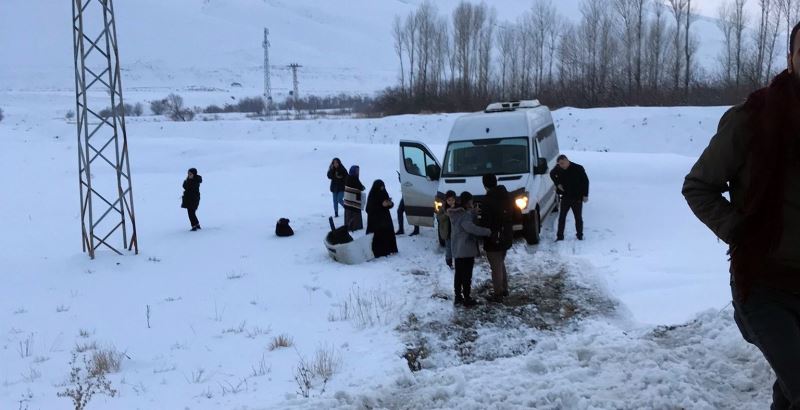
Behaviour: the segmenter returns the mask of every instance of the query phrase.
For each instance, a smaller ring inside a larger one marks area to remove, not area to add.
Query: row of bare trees
[[[785,55],[784,50],[788,50],[788,43],[778,42],[779,37],[789,38],[790,31],[800,16],[800,0],[749,0],[758,2],[759,14],[751,17],[745,7],[748,0],[728,0],[720,5],[717,12],[717,24],[724,37],[724,45],[719,57],[721,80],[726,86],[738,88],[767,83],[774,74],[776,67],[781,66],[780,60]]]
[[[724,104],[737,102],[752,88],[766,84],[780,67],[779,60],[785,49],[779,41],[800,16],[800,0],[725,0],[718,10],[718,26],[725,40],[717,68],[699,66],[696,56],[701,41],[695,32],[697,0],[581,0],[580,21],[574,22],[561,16],[551,0],[533,0],[533,5],[512,22],[498,22],[495,10],[484,2],[474,3],[463,0],[449,16],[443,15],[432,1],[428,0],[406,16],[396,16],[392,28],[394,47],[400,66],[399,86],[386,90],[378,100],[378,109],[386,113],[479,109],[490,99],[538,98],[551,106],[571,105],[580,107],[626,105]],[[751,19],[745,7],[747,1],[758,1],[760,14]]]

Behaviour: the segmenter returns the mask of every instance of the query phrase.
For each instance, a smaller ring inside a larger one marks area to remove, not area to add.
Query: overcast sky
[[[731,2],[731,0],[693,0],[692,2],[697,4],[697,8],[700,14],[710,17],[716,17],[718,8],[720,3],[727,2]],[[752,15],[758,11],[758,5],[757,7],[758,0],[747,0],[745,6],[748,12]]]

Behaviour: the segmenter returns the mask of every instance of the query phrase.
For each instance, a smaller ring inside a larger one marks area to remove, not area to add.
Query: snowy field
[[[517,242],[509,255],[511,296],[505,305],[483,305],[471,310],[454,309],[451,300],[452,277],[430,228],[415,238],[399,237],[400,254],[354,267],[330,261],[322,244],[332,210],[325,171],[332,157],[341,157],[346,166],[360,164],[365,185],[380,177],[396,199],[400,197],[396,172],[398,139],[421,139],[440,153],[455,115],[408,116],[359,120],[259,121],[233,116],[220,121],[176,123],[153,117],[130,118],[128,125],[141,255],[119,257],[103,251],[94,262],[81,252],[75,126],[62,118],[73,102],[70,93],[3,92],[0,98],[6,117],[0,124],[0,171],[4,184],[0,207],[0,409],[71,409],[69,400],[56,395],[68,386],[71,352],[122,351],[121,369],[107,376],[118,397],[94,396],[89,409],[270,409],[274,408],[417,409],[518,409],[765,408],[768,404],[773,375],[756,349],[742,341],[733,322],[724,245],[692,216],[679,191],[684,176],[709,139],[724,108],[563,109],[555,112],[561,146],[573,160],[585,166],[591,180],[591,200],[585,207],[586,241],[575,241],[570,219],[566,242],[554,243],[553,217],[546,221],[543,244],[532,248]],[[188,167],[197,167],[204,180],[199,217],[204,230],[189,233],[185,212],[180,208],[181,182]],[[273,236],[275,220],[290,217],[297,236],[281,240]],[[479,297],[487,294],[488,265],[477,263],[474,284]],[[296,380],[301,361],[310,367],[309,383],[301,387]],[[184,95],[190,104],[214,102],[218,95]],[[288,336],[292,346],[269,349],[279,334]],[[130,91],[128,102],[146,101],[158,96]]]

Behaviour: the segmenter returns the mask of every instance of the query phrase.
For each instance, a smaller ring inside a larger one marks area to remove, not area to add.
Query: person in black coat
[[[390,211],[394,205],[386,190],[384,182],[380,180],[376,180],[373,184],[368,196],[366,209],[368,216],[366,234],[373,233],[372,249],[375,257],[387,256],[398,252],[395,233]]]
[[[191,231],[196,231],[201,229],[199,221],[196,215],[196,211],[199,206],[200,200],[200,192],[199,187],[202,182],[202,177],[197,174],[197,168],[190,168],[186,179],[184,180],[183,185],[184,192],[182,198],[182,208],[188,209],[187,210],[191,226]]]
[[[339,205],[344,206],[345,185],[348,174],[347,170],[341,162],[339,158],[334,158],[330,165],[326,176],[331,180],[330,185],[330,190],[332,194],[335,217],[339,217]]]
[[[494,174],[485,174],[482,179],[486,194],[485,199],[481,205],[480,225],[491,230],[492,234],[484,240],[484,248],[492,273],[492,280],[494,293],[491,298],[494,301],[501,302],[502,298],[509,295],[507,271],[505,261],[508,249],[512,247],[513,237],[513,226],[512,217],[514,210],[514,205],[508,192],[503,185],[498,185],[497,178]]]
[[[582,209],[583,203],[588,202],[589,188],[589,180],[584,168],[580,165],[571,161],[564,155],[560,155],[557,160],[558,164],[550,173],[551,178],[556,186],[561,199],[560,204],[560,210],[557,235],[557,241],[564,240],[564,232],[567,214],[572,209],[575,219],[577,239],[583,240],[583,228]]]

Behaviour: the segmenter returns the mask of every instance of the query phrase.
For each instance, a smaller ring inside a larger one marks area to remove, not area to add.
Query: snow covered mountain
[[[323,94],[346,93],[370,93],[395,84],[398,70],[390,29],[393,17],[413,10],[424,0],[137,0],[116,0],[115,5],[125,86],[129,89],[227,89],[236,81],[252,95],[262,91],[262,49],[263,27],[269,27],[271,34],[271,63],[273,75],[273,87],[278,95],[285,94],[291,86],[291,75],[286,66],[294,62],[304,65],[300,72],[301,93]],[[0,90],[68,90],[74,87],[72,61],[71,4],[66,0],[3,0],[0,5]],[[698,58],[702,66],[712,70],[720,46],[721,36],[710,18],[701,17],[693,28],[701,41]],[[499,22],[513,21],[533,4],[531,0],[490,0],[486,3],[496,8]],[[579,0],[560,0],[552,2],[562,15],[575,21],[579,20]],[[435,5],[448,17],[460,0],[436,0]],[[714,6],[707,0],[708,4],[701,4],[700,11],[713,16]]]

